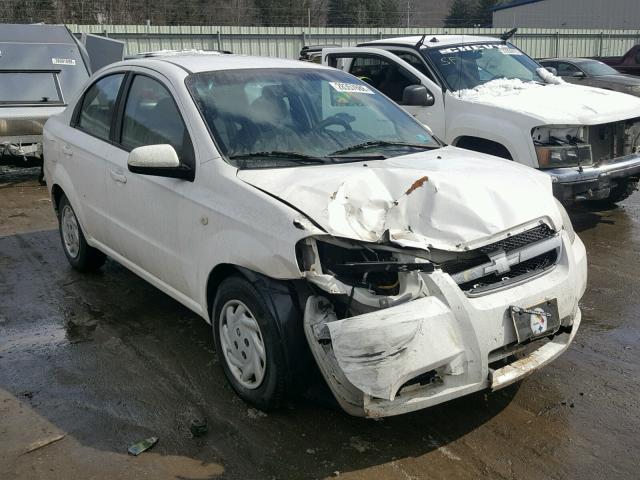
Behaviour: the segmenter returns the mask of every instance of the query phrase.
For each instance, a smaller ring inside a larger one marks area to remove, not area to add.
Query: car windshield
[[[578,63],[578,66],[583,70],[590,76],[597,76],[616,75],[620,73],[608,65],[598,61],[587,61]]]
[[[193,74],[186,80],[189,90],[219,148],[230,163],[240,168],[262,168],[388,158],[442,146],[439,142],[420,124],[387,98],[356,78],[338,70],[303,68],[295,69],[260,69],[228,70]]]
[[[487,43],[482,44],[449,46],[440,49],[436,48],[423,49],[423,54],[425,53],[438,70],[450,90],[455,91],[466,89],[472,89],[495,79],[516,79],[526,82],[544,82],[536,70],[542,67],[510,43]]]
[[[55,77],[53,72],[9,72],[0,70],[0,104],[40,104],[61,103],[60,93],[57,87]]]

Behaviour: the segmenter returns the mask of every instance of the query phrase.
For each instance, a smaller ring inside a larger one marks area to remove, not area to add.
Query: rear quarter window
[[[110,131],[117,97],[125,74],[121,73],[107,76],[100,79],[93,84],[86,92],[83,98],[78,117],[76,126],[82,130],[100,139],[108,140],[110,136]]]

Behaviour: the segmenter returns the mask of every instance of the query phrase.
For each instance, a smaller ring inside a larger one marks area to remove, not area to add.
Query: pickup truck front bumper
[[[337,400],[346,412],[356,416],[377,417],[396,415],[428,407],[474,392],[486,389],[497,390],[518,381],[552,361],[569,347],[579,327],[581,316],[578,302],[585,290],[587,273],[585,249],[578,237],[572,243],[567,234],[562,232],[562,250],[558,262],[552,270],[527,282],[479,296],[467,296],[447,273],[440,271],[420,274],[428,288],[429,295],[397,305],[348,318],[338,319],[328,300],[320,295],[309,296],[304,315],[305,334],[319,368]],[[525,346],[518,343],[516,331],[509,312],[509,306],[529,307],[556,298],[562,328],[550,337],[535,340]],[[514,354],[525,354],[515,361]]]
[[[610,194],[611,190],[622,180],[638,180],[640,176],[640,154],[632,154],[618,158],[597,166],[584,167],[581,172],[577,167],[572,167],[542,170],[552,176],[553,183],[553,194],[562,202],[572,202],[576,200],[597,200],[606,199]]]

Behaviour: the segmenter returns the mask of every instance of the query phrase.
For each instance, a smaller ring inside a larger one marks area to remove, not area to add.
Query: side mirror
[[[545,69],[551,73],[556,76],[558,75],[557,69],[553,67],[545,67]]]
[[[432,106],[435,102],[435,98],[424,85],[410,85],[405,88],[403,92],[402,103],[403,106]]]
[[[578,72],[574,72],[572,75],[573,78],[584,78],[586,77],[585,73],[581,71],[576,71]]]
[[[133,173],[174,178],[193,179],[193,173],[191,168],[181,164],[176,151],[171,145],[165,144],[157,144],[138,147],[132,150],[129,154],[127,163],[129,171]]]

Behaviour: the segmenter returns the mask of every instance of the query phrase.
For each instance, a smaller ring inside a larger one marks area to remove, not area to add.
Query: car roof
[[[423,47],[428,48],[438,48],[453,45],[500,41],[500,39],[495,37],[470,35],[459,35],[447,34],[443,35],[435,34],[433,35],[427,34],[424,40]],[[377,44],[384,45],[391,44],[400,45],[415,46],[421,40],[422,36],[409,36],[403,37],[386,38],[362,43],[359,45],[373,45]]]
[[[163,65],[171,64],[179,67],[189,73],[195,73],[208,71],[250,69],[262,69],[266,68],[283,69],[304,68],[327,69],[331,68],[316,64],[294,60],[266,57],[249,56],[232,54],[225,54],[218,52],[185,52],[184,54],[172,52],[167,55],[159,54],[144,58],[138,58],[127,60],[111,65],[111,67],[134,66],[146,66],[162,69]]]

